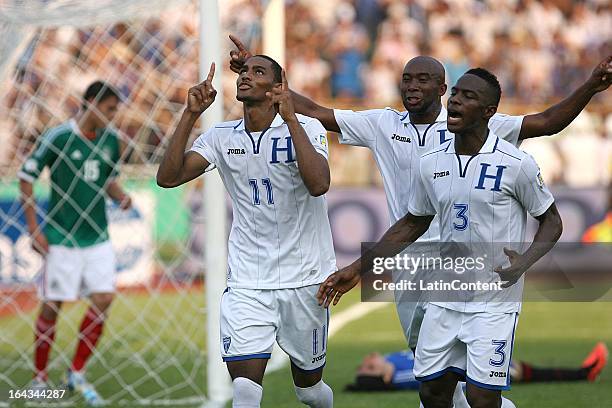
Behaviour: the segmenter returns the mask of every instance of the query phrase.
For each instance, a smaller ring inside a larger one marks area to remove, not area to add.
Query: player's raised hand
[[[122,197],[122,198],[119,203],[119,207],[123,210],[126,210],[131,208],[132,206],[132,201],[130,196],[126,194]]]
[[[612,83],[612,55],[610,55],[596,66],[591,75],[589,82],[595,92],[600,92],[606,90]]]
[[[273,104],[277,106],[278,111],[282,118],[286,121],[288,121],[295,118],[295,111],[290,91],[288,85],[285,72],[286,71],[282,70],[281,75],[282,80],[281,87],[275,87],[271,92],[267,92],[266,95],[271,98]]]
[[[32,241],[31,245],[34,250],[44,257],[48,253],[49,247],[48,240],[42,232],[35,232],[31,237]]]
[[[338,271],[329,276],[320,286],[316,296],[320,305],[326,307],[333,303],[334,307],[338,303],[343,294],[351,290],[360,280],[360,274],[358,269],[349,266]]]
[[[212,85],[215,69],[215,64],[214,61],[211,65],[207,78],[199,84],[189,89],[188,94],[187,107],[190,112],[200,114],[210,106],[214,102],[217,92]]]
[[[229,37],[234,44],[237,48],[237,50],[230,50],[230,68],[234,73],[239,73],[246,60],[252,56],[252,54],[236,36],[230,34]]]
[[[510,266],[506,268],[502,268],[500,265],[493,270],[500,275],[501,281],[506,282],[500,286],[503,288],[507,288],[515,284],[526,271],[528,269],[529,265],[524,262],[522,256],[517,252],[508,248],[504,248],[504,252],[508,258],[510,262]]]

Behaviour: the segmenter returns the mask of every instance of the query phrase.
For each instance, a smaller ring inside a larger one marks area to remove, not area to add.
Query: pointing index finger
[[[243,43],[236,37],[234,35],[230,34],[229,37],[231,41],[235,44],[239,51],[243,51],[246,52],[247,50]]]
[[[282,89],[283,91],[287,91],[288,89],[288,85],[286,77],[285,71],[283,68],[281,71],[282,85]]]
[[[213,62],[212,61],[211,66],[206,80],[211,82],[214,76],[215,70],[215,63]]]

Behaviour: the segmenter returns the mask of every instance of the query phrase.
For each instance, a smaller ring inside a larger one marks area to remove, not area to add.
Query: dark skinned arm
[[[497,267],[495,270],[500,276],[501,280],[505,282],[501,287],[505,288],[515,284],[528,269],[551,250],[559,239],[563,231],[562,221],[554,202],[544,213],[536,218],[539,223],[538,229],[532,243],[526,252],[522,254],[510,249],[504,248],[504,252],[509,259],[511,264],[506,268]]]
[[[210,164],[205,158],[193,151],[185,152],[186,144],[190,134],[198,118],[213,102],[217,93],[212,84],[215,66],[213,62],[207,79],[201,83],[189,89],[187,105],[166,149],[158,170],[156,179],[159,186],[165,188],[172,188],[188,182],[202,174]]]
[[[609,56],[596,66],[588,80],[584,83],[569,96],[563,100],[540,113],[525,116],[524,118],[519,136],[519,140],[548,135],[552,135],[558,133],[567,127],[580,113],[586,106],[594,95],[607,89],[612,82],[612,56]]]
[[[320,285],[317,297],[320,305],[327,307],[332,303],[336,305],[344,293],[348,292],[360,281],[362,268],[362,260],[364,257],[370,259],[374,257],[392,257],[398,254],[415,241],[426,232],[434,216],[418,216],[408,213],[387,230],[383,236],[368,253],[359,258],[350,265],[332,274]]]
[[[296,115],[284,70],[281,72],[282,80],[281,88],[275,88],[270,94],[272,101],[277,107],[279,113],[288,126],[296,153],[300,175],[306,187],[311,195],[316,197],[324,194],[328,191],[330,183],[330,171],[328,163],[325,157],[316,151],[309,139],[307,133],[300,123]]]

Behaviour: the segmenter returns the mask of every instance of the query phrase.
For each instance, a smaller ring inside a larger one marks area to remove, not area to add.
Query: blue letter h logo
[[[491,175],[487,174],[487,170],[490,164],[485,163],[481,163],[481,170],[478,183],[475,189],[485,189],[484,184],[485,179],[489,178],[495,180],[494,186],[490,191],[501,191],[500,187],[503,170],[507,167],[499,165],[495,167],[497,167],[497,171],[496,175]]]
[[[281,138],[272,138],[273,145],[272,146],[272,155],[270,163],[275,164],[279,163],[277,155],[279,151],[283,151],[287,153],[287,159],[284,163],[289,163],[295,161],[293,157],[292,148],[292,142],[291,137],[286,137],[285,139],[287,143],[285,147],[278,147],[278,142]]]

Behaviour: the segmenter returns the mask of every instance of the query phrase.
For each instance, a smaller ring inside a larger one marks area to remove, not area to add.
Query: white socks
[[[316,384],[307,388],[302,388],[295,386],[295,391],[299,401],[312,408],[333,408],[333,393],[331,388],[321,380]]]
[[[502,403],[501,408],[517,408],[515,404],[510,400],[502,396]]]
[[[233,399],[232,408],[259,408],[261,402],[263,391],[262,386],[251,380],[244,377],[238,377],[233,380]]]
[[[466,397],[464,393],[463,387],[463,383],[462,382],[458,382],[455,389],[453,396],[453,400],[454,408],[470,408]]]

